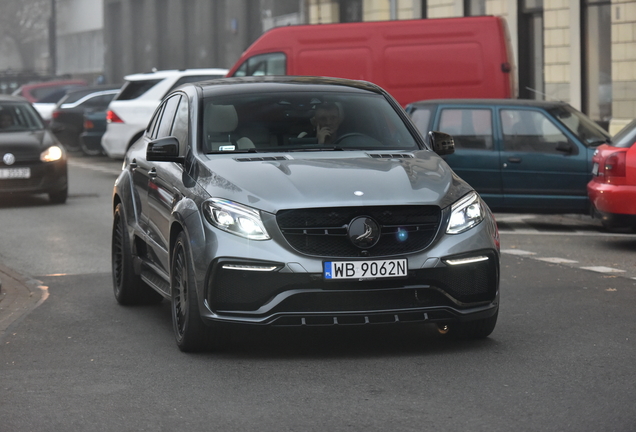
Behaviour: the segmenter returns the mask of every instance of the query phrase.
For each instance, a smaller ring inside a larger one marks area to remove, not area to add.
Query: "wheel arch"
[[[126,149],[126,151],[136,142],[142,137],[145,131],[145,129],[142,129],[142,130],[134,134],[131,139],[128,143]]]

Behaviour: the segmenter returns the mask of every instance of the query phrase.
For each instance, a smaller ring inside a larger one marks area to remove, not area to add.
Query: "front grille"
[[[441,212],[439,206],[416,206],[388,206],[302,209],[284,210],[277,213],[276,218],[280,229],[290,246],[302,254],[322,257],[371,257],[400,255],[425,249],[433,240],[440,226]],[[351,243],[347,233],[349,223],[358,216],[366,216],[372,218],[380,225],[381,233],[380,238],[376,245],[364,251]]]

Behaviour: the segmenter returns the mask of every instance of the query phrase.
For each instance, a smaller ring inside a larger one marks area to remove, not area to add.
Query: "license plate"
[[[11,168],[7,169],[0,169],[0,179],[26,179],[30,178],[30,168]]]
[[[594,163],[593,166],[592,173],[595,177],[596,176],[598,175],[599,165],[598,163]]]
[[[324,278],[329,280],[340,279],[386,278],[403,277],[407,276],[408,267],[407,264],[407,259],[394,259],[390,260],[349,261],[324,262]]]

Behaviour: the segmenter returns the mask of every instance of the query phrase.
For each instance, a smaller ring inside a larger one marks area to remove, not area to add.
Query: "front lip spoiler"
[[[498,298],[491,303],[467,309],[458,309],[446,306],[436,307],[428,307],[393,310],[367,311],[344,311],[300,313],[290,312],[281,312],[266,316],[256,317],[241,316],[226,314],[222,311],[215,313],[202,314],[202,319],[217,322],[244,324],[280,326],[318,326],[387,324],[410,323],[427,323],[464,322],[492,317],[499,310]]]

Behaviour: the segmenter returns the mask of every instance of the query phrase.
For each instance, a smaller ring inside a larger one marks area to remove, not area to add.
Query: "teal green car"
[[[430,130],[441,131],[452,135],[455,142],[455,153],[443,157],[457,174],[474,188],[494,211],[509,212],[559,213],[589,213],[590,207],[587,192],[587,184],[592,176],[592,156],[598,146],[609,141],[610,135],[585,115],[566,103],[528,100],[500,99],[451,99],[422,101],[407,105],[406,110],[424,137]]]

